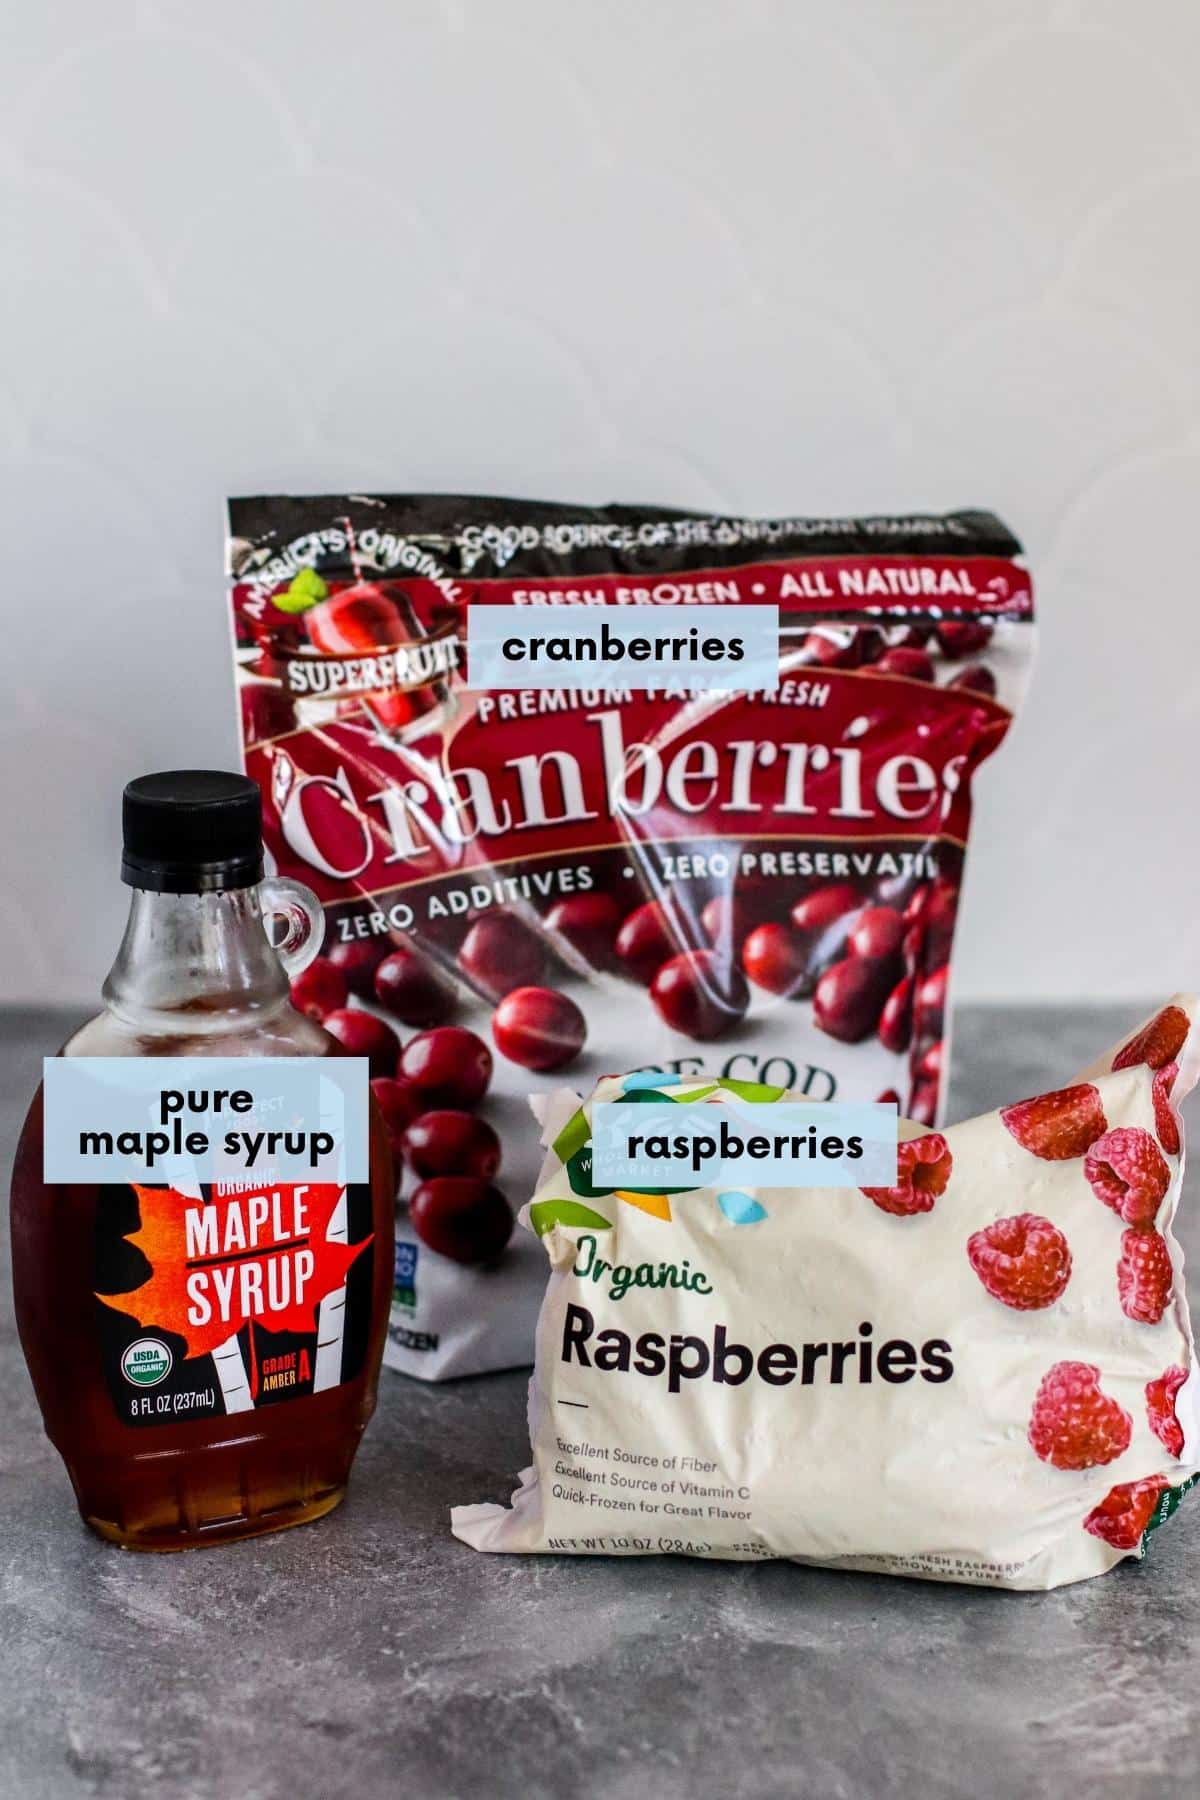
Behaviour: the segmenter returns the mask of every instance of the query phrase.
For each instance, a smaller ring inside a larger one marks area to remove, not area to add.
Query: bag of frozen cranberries
[[[529,1362],[544,1273],[537,1245],[510,1227],[537,1179],[540,1154],[525,1101],[565,1077],[585,1093],[605,1071],[639,1069],[784,1087],[808,1100],[892,1098],[916,1122],[937,1123],[947,1083],[949,983],[975,769],[1002,740],[1025,686],[1034,636],[1032,589],[1016,538],[990,513],[762,521],[620,505],[596,508],[497,499],[358,495],[231,500],[228,560],[245,765],[263,789],[266,841],[279,869],[318,892],[329,920],[324,956],[302,976],[296,995],[353,1053],[369,1055],[404,1168],[389,1362],[431,1379]],[[501,603],[526,607],[779,606],[780,670],[776,689],[735,693],[611,687],[473,692],[466,679],[466,609]],[[571,1179],[586,1197],[589,1171],[580,1162]]]

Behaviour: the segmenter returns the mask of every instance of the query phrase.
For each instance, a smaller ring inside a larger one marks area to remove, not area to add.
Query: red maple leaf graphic
[[[157,1327],[185,1338],[188,1358],[207,1354],[249,1323],[271,1331],[307,1332],[316,1330],[316,1310],[322,1298],[344,1285],[347,1271],[370,1240],[370,1235],[354,1245],[328,1238],[330,1224],[345,1190],[337,1184],[272,1184],[259,1192],[232,1191],[217,1185],[207,1197],[193,1196],[168,1188],[134,1186],[140,1213],[139,1228],[127,1238],[151,1263],[151,1277],[130,1293],[97,1296],[107,1305],[134,1318],[144,1328]]]

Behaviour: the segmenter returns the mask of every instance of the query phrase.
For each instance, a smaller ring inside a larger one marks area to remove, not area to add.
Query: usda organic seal
[[[168,1374],[172,1366],[172,1354],[167,1345],[155,1337],[142,1337],[133,1342],[124,1352],[121,1362],[122,1373],[129,1382],[140,1387],[147,1387],[159,1384]]]

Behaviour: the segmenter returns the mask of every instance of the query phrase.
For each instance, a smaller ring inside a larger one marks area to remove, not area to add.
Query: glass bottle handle
[[[289,979],[293,979],[313,961],[321,949],[325,928],[323,908],[317,898],[308,888],[291,880],[272,876],[262,881],[258,890],[264,928]],[[276,921],[283,921],[283,936],[278,942],[272,928]]]

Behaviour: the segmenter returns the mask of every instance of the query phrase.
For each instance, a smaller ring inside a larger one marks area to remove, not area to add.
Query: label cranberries
[[[967,1253],[972,1266],[988,1293],[1005,1305],[1017,1310],[1037,1310],[1051,1305],[1065,1292],[1071,1273],[1071,1255],[1065,1235],[1048,1220],[1030,1212],[1003,1219],[974,1233],[968,1240]]]
[[[1062,1470],[1080,1470],[1111,1463],[1128,1448],[1132,1433],[1131,1415],[1100,1390],[1100,1371],[1095,1365],[1065,1360],[1052,1366],[1042,1380],[1034,1401],[1028,1429],[1029,1444],[1040,1459]]]
[[[898,1216],[907,1216],[931,1211],[936,1200],[945,1192],[953,1167],[953,1158],[945,1138],[939,1133],[930,1133],[898,1144],[897,1181],[892,1187],[860,1189],[882,1211]]]
[[[431,1108],[469,1109],[482,1098],[490,1083],[493,1065],[489,1048],[476,1034],[462,1027],[442,1026],[422,1033],[411,1039],[400,1057],[399,1074],[418,1088]]]
[[[651,985],[651,1000],[667,1025],[701,1042],[717,1038],[741,1021],[749,1003],[749,991],[742,972],[714,950],[689,951],[674,957],[660,968]]]
[[[512,1210],[502,1190],[482,1179],[463,1176],[439,1176],[419,1183],[409,1201],[410,1221],[418,1237],[427,1247],[460,1264],[489,1263],[499,1257],[509,1240],[515,1222]]]
[[[575,1002],[557,990],[534,986],[523,986],[508,994],[498,1007],[492,1021],[492,1033],[497,1048],[507,1059],[529,1069],[544,1072],[566,1067],[582,1050],[586,1037],[586,1024],[583,1013]]]

